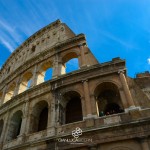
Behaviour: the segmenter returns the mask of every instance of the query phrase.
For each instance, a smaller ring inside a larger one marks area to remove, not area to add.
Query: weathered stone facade
[[[20,46],[13,52],[0,71],[0,150],[61,150],[65,149],[82,150],[150,150],[150,74],[147,72],[140,74],[134,79],[127,77],[126,72],[125,60],[118,58],[113,58],[111,62],[99,63],[88,48],[84,34],[75,35],[65,24],[57,20],[39,31],[30,37]],[[77,58],[79,63],[79,70],[68,73],[65,72],[65,65],[71,58]],[[72,133],[77,127],[81,129],[83,134],[77,137],[78,141],[69,142],[73,139]],[[53,72],[52,79],[48,81],[44,82],[45,73],[48,68],[52,68]]]

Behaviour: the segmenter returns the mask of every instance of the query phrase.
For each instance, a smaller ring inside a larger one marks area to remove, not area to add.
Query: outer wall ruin
[[[58,20],[43,28],[34,34],[15,50],[2,67],[0,71],[0,150],[76,150],[150,150],[150,73],[148,72],[137,74],[136,78],[127,77],[125,60],[120,59],[119,57],[115,58],[108,62],[103,63],[99,63],[88,47],[84,34],[75,35],[67,25]],[[66,71],[66,63],[74,58],[78,59],[78,70],[68,73]],[[81,129],[77,138],[81,142],[77,141],[71,143],[68,139],[74,139],[72,132],[77,129]],[[46,71],[51,68],[52,70],[52,78],[45,82],[45,77]]]

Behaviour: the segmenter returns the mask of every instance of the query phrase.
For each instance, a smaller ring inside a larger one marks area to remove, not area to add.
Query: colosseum
[[[84,34],[77,35],[64,23],[58,20],[41,29],[30,37],[15,50],[7,60],[0,70],[0,150],[150,150],[150,72],[138,73],[134,79],[127,76],[126,62],[118,57],[114,58],[110,61],[103,63],[99,63],[90,50],[87,45],[86,39]],[[78,70],[70,72],[66,72],[66,63],[74,58],[78,59]],[[45,81],[45,76],[46,72],[50,67],[52,70],[52,77]]]

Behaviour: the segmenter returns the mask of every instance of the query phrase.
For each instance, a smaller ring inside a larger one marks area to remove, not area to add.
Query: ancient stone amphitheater
[[[117,57],[108,62],[103,63],[99,63],[93,55],[88,47],[84,34],[75,35],[67,25],[58,20],[41,29],[30,37],[14,51],[2,67],[0,71],[0,150],[62,150],[66,149],[77,150],[150,150],[150,73],[148,72],[137,74],[136,78],[127,77],[126,70],[125,61]],[[78,59],[79,69],[70,73],[66,73],[66,63],[74,58]],[[52,79],[45,81],[45,72],[52,67]]]

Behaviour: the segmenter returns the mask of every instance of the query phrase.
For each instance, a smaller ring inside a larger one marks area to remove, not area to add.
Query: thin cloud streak
[[[133,49],[131,48],[138,49],[136,48],[131,44],[122,40],[119,38],[115,36],[110,33],[105,31],[99,30],[102,35],[120,44],[126,47],[127,48]]]
[[[4,28],[6,31],[10,32],[14,32],[13,28],[11,27],[6,23],[0,20],[0,26]]]
[[[0,40],[4,46],[8,48],[8,50],[12,53],[14,49],[15,48],[20,44],[22,40],[21,39],[20,35],[18,35],[15,31],[15,29],[9,26],[6,22],[2,21],[0,21],[0,25],[1,29],[0,31],[1,35]]]
[[[12,53],[14,49],[14,48],[9,42],[5,40],[1,37],[0,36],[0,40],[5,47],[8,48],[9,52],[11,52]]]

